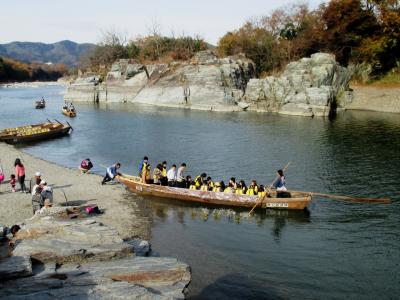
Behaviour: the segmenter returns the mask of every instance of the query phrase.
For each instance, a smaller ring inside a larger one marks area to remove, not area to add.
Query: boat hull
[[[66,110],[63,109],[62,112],[63,115],[73,118],[74,117],[76,117],[76,112],[73,112]]]
[[[60,128],[55,128],[48,131],[35,134],[27,135],[10,135],[0,134],[0,141],[7,142],[5,143],[11,144],[26,143],[39,141],[46,140],[70,134],[71,127],[69,125],[59,124],[54,123],[49,125],[43,124],[33,125],[33,127],[39,127],[48,128],[54,125]]]
[[[118,180],[126,186],[133,193],[146,196],[152,196],[169,199],[173,199],[182,201],[222,206],[252,208],[260,200],[258,196],[241,195],[204,191],[186,189],[141,183],[139,177],[125,176],[117,176]],[[258,208],[276,209],[301,210],[305,209],[311,201],[311,196],[303,194],[295,195],[291,198],[274,198],[266,197],[262,203],[258,204]]]

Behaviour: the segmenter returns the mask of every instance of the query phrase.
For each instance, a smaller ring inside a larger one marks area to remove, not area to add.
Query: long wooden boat
[[[118,181],[122,183],[132,192],[140,195],[161,197],[162,198],[174,199],[182,201],[202,203],[204,204],[224,206],[252,208],[261,199],[257,196],[230,194],[221,192],[217,192],[194,190],[150,184],[145,184],[141,182],[140,178],[135,176],[122,175],[117,177]],[[259,207],[261,208],[276,209],[301,210],[305,209],[310,203],[312,198],[311,195],[304,193],[291,193],[291,198],[277,198],[273,192],[270,197],[266,197],[263,202]]]
[[[62,114],[66,115],[64,116],[72,117],[70,118],[76,117],[76,112],[75,110],[71,111],[70,109],[66,108],[62,108]]]
[[[0,131],[0,140],[10,144],[23,143],[28,142],[32,142],[49,139],[69,134],[72,128],[69,124],[63,124],[59,122],[49,122],[51,121],[39,124],[22,126],[14,128],[8,128]]]

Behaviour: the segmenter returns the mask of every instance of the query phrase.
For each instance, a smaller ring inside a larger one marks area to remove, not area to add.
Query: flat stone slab
[[[31,260],[29,256],[13,256],[9,257],[0,259],[0,280],[4,280],[28,276],[32,275],[32,267]]]
[[[72,264],[67,264],[57,268],[53,265],[45,267],[34,276],[0,283],[0,298],[5,297],[12,299],[24,299],[28,298],[45,299],[61,298],[74,299],[86,298],[91,299],[184,299],[183,291],[190,281],[190,268],[185,264],[180,262],[173,258],[139,257],[133,257],[120,260],[113,260],[105,262],[93,262],[82,265]]]

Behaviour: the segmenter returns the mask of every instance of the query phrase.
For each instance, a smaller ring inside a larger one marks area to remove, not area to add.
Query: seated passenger
[[[229,180],[228,187],[230,185],[231,186],[235,189],[236,189],[236,185],[237,185],[234,177],[231,177],[230,182]]]
[[[263,197],[265,196],[267,192],[264,187],[264,185],[260,185],[259,188],[258,192],[258,196]]]
[[[157,168],[154,168],[153,173],[153,183],[159,185],[161,185],[162,170],[162,166],[163,165],[159,164],[155,167]]]
[[[195,180],[196,188],[199,189],[200,189],[207,176],[206,173],[202,173],[202,174],[196,177]]]
[[[233,182],[231,181],[230,181],[228,186],[224,189],[224,193],[235,193],[235,189],[234,185],[235,186]]]
[[[215,182],[214,186],[212,190],[214,192],[223,192],[223,190],[221,188],[221,183],[219,182]]]
[[[250,195],[257,195],[258,193],[258,188],[257,184],[255,180],[252,180],[252,181],[249,187],[248,188],[247,193],[245,194]]]
[[[208,191],[209,189],[208,182],[206,181],[204,181],[200,188],[201,191]]]
[[[185,188],[190,188],[191,183],[192,181],[192,177],[189,175],[187,175],[185,181]]]
[[[213,182],[211,177],[207,177],[208,190],[211,191],[212,191],[215,185],[214,182]]]
[[[246,184],[245,184],[244,180],[240,180],[236,187],[235,193],[238,194],[246,194],[247,188]]]
[[[190,190],[197,190],[197,189],[196,185],[194,181],[191,181],[189,187]]]

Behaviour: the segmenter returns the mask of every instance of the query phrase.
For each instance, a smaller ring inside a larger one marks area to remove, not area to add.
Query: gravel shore
[[[68,205],[91,205],[96,204],[105,213],[96,217],[100,221],[109,226],[116,228],[121,237],[125,239],[136,237],[144,239],[149,239],[149,221],[133,199],[134,196],[129,194],[121,184],[109,184],[101,186],[101,176],[93,174],[85,175],[80,174],[79,169],[71,169],[59,166],[18,150],[12,146],[0,143],[0,159],[6,176],[5,180],[0,185],[0,225],[7,225],[20,224],[26,219],[32,217],[31,195],[18,192],[12,193],[9,181],[10,175],[15,173],[14,162],[16,158],[20,158],[25,166],[26,172],[26,183],[29,189],[29,181],[33,176],[36,171],[40,171],[42,176],[53,189],[54,201],[55,206],[65,205],[66,201],[64,195],[64,191],[68,201]],[[16,188],[20,189],[18,183]]]

